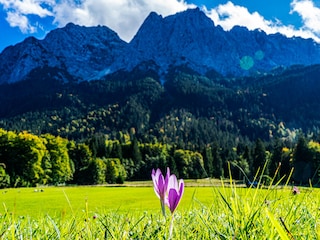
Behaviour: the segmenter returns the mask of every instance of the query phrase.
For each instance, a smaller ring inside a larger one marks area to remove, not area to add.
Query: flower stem
[[[164,201],[160,200],[161,205],[162,213],[164,217],[165,219],[166,217],[165,205]]]
[[[174,218],[174,214],[172,214],[171,221],[170,220],[169,234],[169,240],[172,239],[173,227]]]

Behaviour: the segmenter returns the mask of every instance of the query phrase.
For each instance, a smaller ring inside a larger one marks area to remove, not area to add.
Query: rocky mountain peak
[[[176,65],[187,65],[200,73],[204,73],[211,70],[214,70],[224,75],[241,76],[268,72],[280,66],[286,67],[297,64],[308,65],[320,62],[320,46],[312,41],[299,38],[288,38],[280,34],[268,35],[259,29],[250,32],[247,28],[238,26],[229,31],[225,31],[219,26],[215,26],[212,20],[205,15],[199,8],[184,11],[164,18],[154,13],[147,18],[130,44],[133,48],[138,50],[143,61],[153,60],[159,65],[164,73],[169,66]]]
[[[80,26],[70,23],[63,28],[59,28],[52,31],[42,40],[30,38],[14,46],[6,48],[0,55],[0,84],[8,82],[14,82],[22,80],[33,70],[40,67],[51,67],[65,71],[74,76],[78,81],[96,79],[100,79],[103,75],[121,70],[130,71],[141,64],[152,63],[159,69],[159,75],[165,76],[167,70],[173,66],[186,66],[199,73],[204,74],[209,71],[215,71],[226,76],[243,76],[268,72],[278,67],[288,67],[292,65],[308,65],[320,63],[320,46],[311,39],[293,38],[288,38],[280,34],[268,35],[260,30],[249,31],[246,27],[236,27],[229,31],[224,31],[220,26],[216,26],[212,20],[205,15],[199,8],[194,8],[165,17],[153,12],[149,14],[132,40],[129,44],[120,39],[117,33],[105,26],[89,27]]]
[[[65,27],[56,29],[52,31],[42,40],[40,40],[30,37],[13,47],[6,49],[0,56],[0,70],[2,74],[0,74],[0,84],[6,82],[12,83],[24,79],[28,73],[39,67],[53,67],[62,69],[68,72],[80,81],[95,78],[100,75],[102,70],[111,65],[115,60],[123,52],[127,45],[127,43],[120,39],[117,33],[104,26],[92,27],[85,27],[69,23]]]

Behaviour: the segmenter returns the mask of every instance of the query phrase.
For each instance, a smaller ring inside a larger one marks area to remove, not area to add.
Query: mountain
[[[62,28],[51,31],[42,41],[31,37],[14,46],[7,47],[0,55],[0,84],[16,82],[27,78],[34,69],[47,67],[61,69],[60,75],[66,72],[74,77],[76,81],[80,82],[84,80],[100,79],[105,75],[119,71],[125,71],[129,72],[142,65],[144,69],[156,70],[158,75],[164,79],[171,66],[185,66],[201,74],[205,74],[209,72],[215,72],[224,76],[248,76],[273,71],[279,67],[284,68],[294,65],[310,65],[320,63],[320,45],[311,39],[293,38],[288,38],[280,34],[268,35],[260,30],[250,31],[243,27],[235,27],[229,31],[224,31],[220,26],[216,26],[200,9],[196,8],[187,10],[167,17],[163,17],[153,12],[147,17],[130,43],[121,40],[115,32],[106,27],[85,27],[77,26],[71,23]]]
[[[32,37],[27,38],[22,42],[14,46],[7,47],[0,55],[0,83],[11,83],[19,81],[26,78],[34,69],[46,67],[54,67],[66,71],[71,75],[80,80],[88,80],[94,77],[105,74],[103,71],[109,67],[124,51],[127,47],[127,43],[121,40],[115,32],[108,28],[100,26],[96,27],[82,27],[69,23],[65,27],[51,31],[43,40],[38,40]]]
[[[145,61],[152,59],[156,64],[160,66],[163,71],[166,71],[170,65],[187,65],[193,69],[204,72],[210,69],[214,69],[221,73],[225,72],[226,63],[224,67],[217,63],[223,61],[223,55],[230,55],[229,52],[233,48],[226,39],[226,35],[220,26],[215,27],[213,22],[202,12],[198,9],[193,9],[164,18],[152,12],[147,18],[131,42],[130,45],[140,53],[140,57]],[[223,53],[219,51],[225,43],[228,50]]]
[[[203,12],[197,8],[192,9],[164,18],[152,12],[142,25],[137,34],[129,44],[138,51],[144,60],[153,60],[166,71],[169,65],[187,65],[198,72],[203,73],[213,69],[223,75],[241,76],[259,72],[268,72],[280,66],[289,66],[297,64],[309,65],[320,62],[320,45],[310,39],[306,40],[301,38],[288,38],[280,34],[267,35],[266,33],[260,30],[250,31],[246,28],[237,26],[230,31],[224,31],[220,26],[216,26]]]

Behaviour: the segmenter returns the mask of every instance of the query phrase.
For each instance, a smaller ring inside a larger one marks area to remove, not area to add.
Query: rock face
[[[235,26],[231,31],[224,31],[220,26],[216,26],[203,12],[198,9],[192,9],[164,18],[152,12],[142,25],[138,32],[130,44],[134,49],[137,49],[144,60],[148,60],[153,59],[164,70],[170,65],[177,65],[184,64],[199,72],[204,73],[212,68],[223,75],[243,76],[260,72],[267,72],[280,66],[289,66],[297,64],[308,65],[314,64],[320,62],[320,46],[311,39],[306,40],[301,38],[288,38],[280,34],[268,35],[264,32],[259,30],[251,31],[244,27]]]
[[[17,82],[24,79],[32,70],[42,67],[54,67],[66,71],[80,81],[100,78],[106,74],[120,70],[130,71],[139,64],[151,62],[158,66],[159,74],[165,74],[169,67],[184,65],[200,73],[205,73],[213,69],[223,75],[240,76],[268,72],[278,67],[286,67],[299,64],[304,65],[310,65],[320,63],[320,45],[310,39],[294,38],[288,38],[280,34],[268,35],[264,32],[259,30],[251,31],[243,27],[235,27],[229,31],[224,31],[220,26],[216,26],[199,8],[187,10],[164,18],[153,12],[148,16],[130,43],[125,42],[119,38],[117,34],[107,27],[82,27],[70,23],[63,28],[53,30],[42,41],[31,37],[14,46],[7,47],[0,55],[0,84]]]
[[[235,46],[226,38],[226,34],[220,26],[215,27],[213,22],[202,12],[198,9],[193,9],[164,18],[152,12],[142,25],[137,34],[130,43],[133,48],[138,50],[144,60],[154,60],[160,66],[162,70],[166,70],[169,65],[187,65],[196,71],[204,72],[212,68],[223,74],[228,67],[229,63],[225,62],[226,58],[232,59]],[[229,50],[226,53],[225,49]]]
[[[123,53],[128,44],[120,39],[117,34],[107,27],[81,27],[70,23],[63,28],[51,31],[42,41],[31,37],[16,45],[7,48],[0,54],[0,83],[12,83],[23,79],[33,70],[37,68],[46,66],[59,68],[63,69],[80,80],[88,80],[97,76],[110,66],[115,60],[119,56]]]

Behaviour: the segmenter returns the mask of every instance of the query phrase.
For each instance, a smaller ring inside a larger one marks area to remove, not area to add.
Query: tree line
[[[314,184],[319,184],[320,174],[320,143],[313,140],[307,140],[302,134],[297,142],[291,148],[279,139],[268,145],[259,138],[253,145],[245,145],[239,144],[231,148],[224,148],[216,142],[209,144],[203,148],[195,150],[185,149],[173,144],[167,144],[155,141],[146,143],[139,142],[135,136],[133,128],[130,133],[119,132],[117,139],[110,139],[104,134],[96,134],[82,142],[78,142],[49,134],[36,135],[23,131],[19,133],[0,129],[0,188],[36,186],[38,184],[48,185],[73,184],[83,185],[89,184],[122,183],[126,180],[149,180],[151,168],[159,168],[164,170],[167,166],[179,177],[184,179],[215,178],[226,178],[231,173],[234,179],[251,181],[256,173],[265,175],[265,181],[274,177],[279,181],[284,176],[289,176],[293,167],[294,169],[292,179],[297,184],[305,184],[311,180]],[[277,176],[273,175],[277,172]]]

